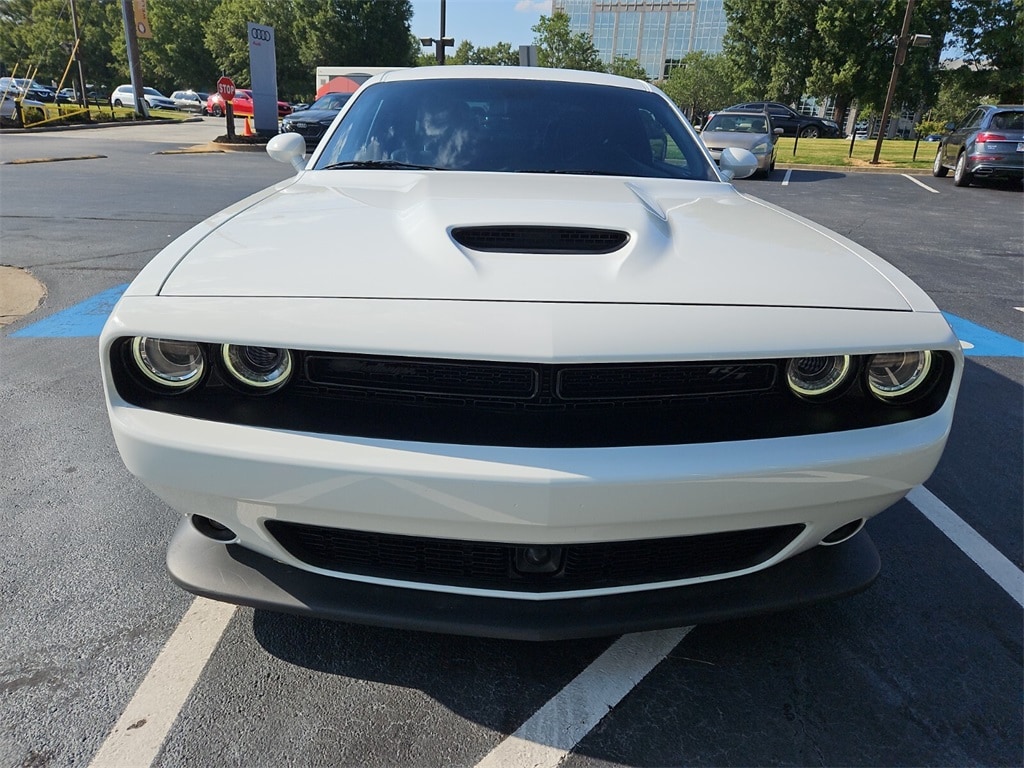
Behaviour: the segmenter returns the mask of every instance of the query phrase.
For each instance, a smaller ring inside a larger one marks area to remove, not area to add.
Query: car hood
[[[721,131],[706,131],[701,134],[702,139],[707,147],[712,148],[735,147],[749,150],[758,144],[766,141],[770,142],[770,136],[766,134],[761,134]]]
[[[160,296],[384,298],[551,302],[836,307],[908,310],[919,304],[935,307],[909,279],[858,245],[781,209],[742,194],[728,183],[636,178],[489,173],[338,170],[306,172],[268,192],[244,201],[199,225],[155,259],[144,285],[160,284]],[[482,252],[459,245],[450,234],[453,227],[566,226],[625,231],[629,239],[625,246],[611,253],[581,254]]]
[[[332,121],[338,114],[340,110],[301,110],[297,112],[293,110],[286,119],[290,122],[308,122],[310,123],[324,121]]]

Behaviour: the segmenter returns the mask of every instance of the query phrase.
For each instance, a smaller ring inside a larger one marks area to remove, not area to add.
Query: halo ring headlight
[[[226,370],[235,381],[249,388],[266,392],[272,391],[284,385],[290,379],[293,369],[293,355],[288,349],[248,345],[223,344],[221,348],[221,359]]]
[[[797,395],[806,399],[815,399],[833,393],[848,381],[852,365],[850,355],[835,355],[829,356],[792,358],[786,366],[786,379],[791,390]]]
[[[205,370],[205,357],[201,346],[196,342],[164,339],[142,336],[132,338],[131,347],[132,356],[139,371],[151,381],[167,388],[184,391],[196,385],[201,379]]]
[[[932,352],[926,351],[916,351],[875,354],[869,360],[866,370],[867,384],[873,395],[884,401],[891,401],[905,397],[916,390],[927,380],[932,369]]]

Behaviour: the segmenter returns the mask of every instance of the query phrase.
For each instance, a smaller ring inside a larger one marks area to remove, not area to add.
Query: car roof
[[[744,109],[734,109],[726,108],[716,113],[715,116],[725,113],[731,115],[743,115],[750,116],[765,117],[766,113],[758,110]]]
[[[472,65],[446,65],[393,70],[376,76],[370,82],[402,82],[428,80],[457,79],[493,79],[522,80],[542,82],[563,82],[614,86],[654,92],[655,88],[646,82],[609,74],[563,69],[535,67],[519,67]]]

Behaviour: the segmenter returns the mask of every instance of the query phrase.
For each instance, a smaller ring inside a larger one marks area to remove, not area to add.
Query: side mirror
[[[949,122],[944,125],[944,130],[948,132],[952,131],[956,128],[956,124],[953,122]]]
[[[754,174],[758,168],[757,158],[748,150],[734,147],[728,147],[722,150],[719,160],[719,166],[729,180],[746,178]]]
[[[773,134],[776,136],[782,136],[784,133],[784,129],[780,127],[777,127],[773,129]]]
[[[266,150],[269,156],[276,161],[291,164],[297,172],[305,170],[305,140],[300,134],[290,132],[276,135],[267,142]]]

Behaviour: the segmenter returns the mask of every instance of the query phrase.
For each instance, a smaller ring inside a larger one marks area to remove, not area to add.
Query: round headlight
[[[787,381],[791,390],[797,395],[807,398],[816,398],[833,392],[846,382],[851,368],[851,359],[847,355],[794,358],[789,361],[786,370]]]
[[[197,384],[202,377],[205,367],[204,355],[201,346],[195,342],[162,339],[147,337],[134,337],[131,347],[134,359],[138,368],[148,379],[163,386],[183,391]]]
[[[284,385],[291,376],[293,368],[292,353],[286,349],[257,346],[249,346],[225,344],[222,348],[222,361],[229,374],[240,383],[249,387],[265,391],[270,391]]]
[[[930,351],[913,351],[907,352],[876,354],[870,358],[867,368],[867,380],[870,391],[877,397],[883,400],[891,400],[905,396],[919,387],[927,378],[932,366],[932,356]]]

